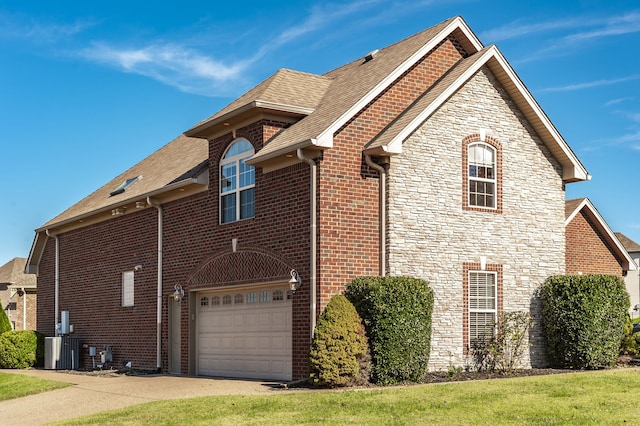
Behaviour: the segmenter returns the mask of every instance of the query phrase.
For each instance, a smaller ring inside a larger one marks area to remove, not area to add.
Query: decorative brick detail
[[[579,211],[566,227],[566,274],[604,274],[622,277],[623,270],[621,265],[615,257],[603,236],[589,218],[585,215],[583,211]]]
[[[244,248],[240,251],[225,250],[213,256],[196,271],[188,280],[189,288],[214,287],[262,282],[288,281],[290,277],[290,270],[295,269],[293,265],[276,254],[257,247]]]
[[[499,141],[489,136],[485,136],[484,142],[479,134],[474,134],[466,137],[462,140],[462,173],[463,183],[462,188],[463,196],[462,203],[463,209],[471,211],[487,212],[501,214],[502,210],[502,147]],[[468,151],[469,145],[476,142],[483,142],[493,147],[496,151],[495,169],[496,177],[496,208],[488,208],[469,206],[469,181],[468,158]]]
[[[463,351],[464,355],[471,355],[469,343],[469,271],[481,271],[481,263],[465,262],[462,267],[463,271],[463,316],[462,321],[463,343]],[[496,282],[497,316],[503,311],[503,269],[502,265],[496,264],[486,264],[483,272],[496,272]]]

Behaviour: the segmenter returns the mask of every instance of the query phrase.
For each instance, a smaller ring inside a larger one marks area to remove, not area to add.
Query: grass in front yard
[[[61,424],[116,424],[135,425],[142,424],[167,425],[176,424],[257,425],[290,424],[356,424],[360,425],[395,424],[417,425],[506,424],[582,424],[636,424],[640,415],[640,405],[633,396],[640,383],[640,369],[626,369],[606,371],[573,373],[519,378],[373,389],[337,391],[285,391],[263,396],[221,396],[154,402],[89,416]]]
[[[16,398],[48,391],[69,386],[69,383],[62,382],[44,379],[18,374],[0,373],[0,401]]]

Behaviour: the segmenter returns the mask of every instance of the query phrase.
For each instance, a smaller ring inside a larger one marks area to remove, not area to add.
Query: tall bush
[[[621,278],[607,275],[570,275],[549,277],[541,287],[542,310],[547,352],[551,363],[554,367],[584,369],[595,369],[614,365],[617,358],[630,303],[628,294]]]
[[[434,298],[433,291],[425,280],[406,277],[359,277],[347,285],[345,295],[351,301],[362,318],[368,335],[372,361],[372,381],[380,385],[389,385],[405,382],[422,382],[426,375],[430,353],[432,315]]]
[[[4,309],[4,304],[3,306],[2,302],[0,298],[0,335],[5,332],[8,331],[12,330],[12,326],[10,321]]]
[[[369,350],[365,330],[360,317],[352,304],[344,295],[334,295],[317,321],[309,359],[310,384],[317,387],[328,387],[349,386],[367,384],[369,377]]]
[[[1,368],[21,369],[43,364],[42,363],[44,358],[44,335],[38,332],[29,330],[11,330],[0,335],[0,364]]]

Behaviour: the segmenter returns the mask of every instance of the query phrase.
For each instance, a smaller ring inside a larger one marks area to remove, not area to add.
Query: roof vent
[[[365,59],[365,62],[368,62],[375,58],[379,52],[379,49],[376,49],[367,54],[364,59]]]

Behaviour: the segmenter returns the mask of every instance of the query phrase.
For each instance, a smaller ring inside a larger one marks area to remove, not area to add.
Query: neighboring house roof
[[[5,284],[12,287],[36,288],[37,277],[33,274],[27,274],[24,272],[27,259],[17,257],[0,267],[0,284]]]
[[[616,237],[618,238],[621,243],[629,253],[633,253],[640,252],[640,244],[639,244],[632,240],[622,233],[618,232],[615,232]]]
[[[28,271],[35,273],[49,233],[52,235],[108,219],[112,216],[147,207],[154,203],[167,202],[206,190],[208,185],[208,144],[207,140],[181,135],[175,139],[66,210],[37,229],[27,264]]]
[[[632,270],[636,270],[636,265],[628,252],[617,237],[611,230],[608,225],[588,198],[580,198],[565,201],[565,228],[579,212],[583,212],[588,217],[605,240],[605,243],[609,246],[612,253],[620,263],[624,270],[628,271]]]

